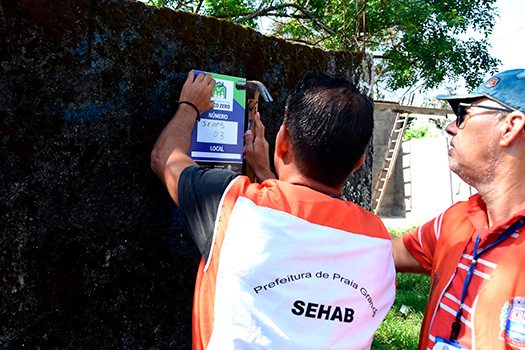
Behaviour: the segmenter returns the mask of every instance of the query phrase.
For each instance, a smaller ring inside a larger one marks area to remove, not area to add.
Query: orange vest
[[[360,278],[355,281],[341,277],[336,280],[333,271],[324,271],[325,276],[318,270],[304,268],[304,272],[311,273],[300,277],[310,278],[309,282],[334,284],[333,292],[336,300],[345,300],[348,294],[355,293],[357,301],[366,306],[356,317],[367,322],[353,322],[363,328],[362,323],[370,324],[366,331],[355,334],[355,338],[362,337],[364,332],[371,342],[373,334],[392,305],[395,293],[395,276],[389,235],[379,218],[354,203],[332,198],[307,187],[294,185],[275,180],[269,180],[261,184],[250,184],[248,177],[237,177],[227,188],[219,206],[218,215],[215,227],[215,235],[209,261],[202,260],[199,267],[195,289],[193,315],[193,350],[207,349],[214,330],[215,303],[218,285],[217,276],[221,274],[220,264],[221,256],[226,251],[223,247],[229,224],[234,225],[238,211],[237,204],[250,203],[249,207],[262,211],[269,210],[284,221],[299,219],[307,225],[319,225],[330,230],[335,229],[343,238],[350,237],[357,242],[366,241],[369,245],[364,251],[364,257],[372,259],[371,263],[364,259],[360,265],[354,264],[356,270],[367,271],[360,280],[370,277],[370,282],[360,284],[361,289],[357,288]],[[327,312],[329,305],[312,304],[308,304],[308,300],[297,300],[291,310],[288,304],[280,306],[289,318],[291,313],[295,313],[293,320],[304,321],[305,311],[319,319],[328,320],[324,324],[332,324],[339,321],[350,321],[354,315],[341,305],[342,315],[335,315],[334,310],[340,306],[332,306],[331,317]],[[262,298],[285,288],[279,281],[287,286],[298,286],[301,281],[296,281],[285,274],[276,271],[277,280],[263,280],[256,292],[246,293],[251,299]],[[301,258],[301,254],[290,245],[290,260]],[[341,253],[346,257],[363,254],[363,250],[354,252],[350,251]],[[343,333],[325,336],[330,339],[349,337]],[[352,271],[352,266],[336,265],[342,271]],[[308,337],[315,333],[305,330],[303,336]],[[252,228],[247,225],[245,235],[249,235]],[[275,301],[281,303],[283,295],[279,295]],[[327,255],[326,260],[336,259],[340,258]],[[381,274],[381,278],[373,278],[375,273]],[[294,337],[292,343],[302,339]],[[243,217],[249,225],[250,218]],[[322,266],[324,260],[320,259],[319,265]],[[230,256],[224,255],[223,261]],[[291,273],[287,268],[282,271]],[[309,241],[308,236],[303,239]]]
[[[512,302],[511,298],[525,297],[525,236],[522,232],[498,263],[496,268],[492,273],[490,279],[480,293],[473,313],[474,317],[472,327],[474,334],[473,350],[486,350],[523,349],[525,345],[513,347],[509,346],[505,340],[512,342],[505,333],[506,314]],[[427,349],[428,335],[437,308],[444,292],[454,276],[459,260],[475,230],[467,214],[468,202],[461,202],[452,207],[444,213],[441,231],[434,254],[432,265],[430,293],[420,335],[419,350]]]

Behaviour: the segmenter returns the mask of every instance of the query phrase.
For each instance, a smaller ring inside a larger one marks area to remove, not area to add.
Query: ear
[[[363,154],[358,162],[352,171],[352,172],[356,171],[359,167],[361,167],[365,159],[365,154]]]
[[[514,140],[520,135],[523,135],[525,132],[525,113],[518,111],[513,111],[506,116],[504,123],[503,134],[500,140],[500,145],[504,147],[511,145]]]
[[[291,144],[290,135],[284,124],[282,124],[280,128],[276,137],[275,148],[275,152],[276,156],[282,159],[287,164],[287,159],[290,155]]]

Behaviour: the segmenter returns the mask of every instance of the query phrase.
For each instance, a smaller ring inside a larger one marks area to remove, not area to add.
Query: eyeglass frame
[[[465,116],[469,113],[461,113],[461,108],[463,107],[466,112],[466,108],[471,107],[476,107],[488,109],[490,110],[503,111],[508,113],[513,112],[513,110],[506,108],[487,106],[475,104],[461,103],[459,103],[457,108],[456,117],[457,115],[456,122],[456,127],[457,125],[458,129],[465,120]]]

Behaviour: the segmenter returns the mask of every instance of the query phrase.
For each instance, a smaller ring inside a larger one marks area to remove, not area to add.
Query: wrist
[[[191,109],[195,111],[196,115],[196,120],[199,121],[200,121],[200,112],[196,105],[191,102],[187,101],[176,101],[176,105],[177,104],[179,109],[180,109],[182,105],[182,108]]]
[[[262,182],[268,179],[276,179],[276,177],[274,173],[269,169],[267,169],[265,170],[255,174],[258,180],[258,181]]]

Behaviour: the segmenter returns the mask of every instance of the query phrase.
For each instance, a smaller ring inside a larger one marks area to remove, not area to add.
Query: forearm
[[[423,267],[419,263],[410,253],[406,248],[403,242],[402,237],[397,236],[390,233],[391,241],[392,239],[394,259],[397,272],[418,273],[423,274],[427,273]]]
[[[196,116],[195,110],[190,105],[181,104],[174,116],[161,133],[153,149],[151,156],[151,165],[152,169],[163,182],[177,205],[178,205],[177,186],[180,173],[188,166],[197,164],[188,156],[191,145],[191,134],[195,124]]]
[[[177,205],[179,204],[178,195],[178,183],[181,172],[187,167],[196,164],[188,155],[191,145],[191,136],[195,121],[201,113],[205,112],[213,108],[213,104],[210,100],[216,81],[209,75],[200,74],[194,77],[194,72],[190,71],[181,92],[180,101],[185,101],[189,103],[181,103],[177,111],[172,119],[161,133],[155,145],[151,154],[151,168],[164,183],[171,196]]]

